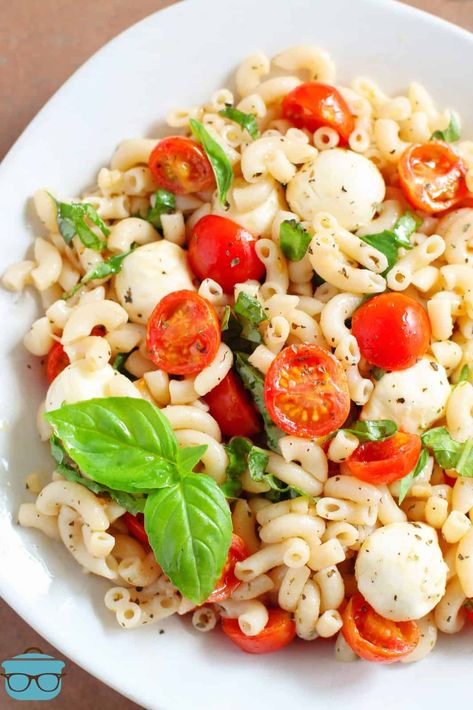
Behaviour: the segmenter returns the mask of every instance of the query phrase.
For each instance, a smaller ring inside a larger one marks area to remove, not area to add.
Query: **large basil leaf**
[[[437,427],[426,432],[421,436],[423,444],[432,450],[437,463],[444,469],[455,469],[462,477],[473,477],[473,439],[469,439],[463,443],[458,442],[453,439],[445,427]]]
[[[46,414],[45,417],[61,440],[67,453],[85,474],[98,482],[113,488],[128,492],[139,492],[170,485],[177,480],[177,440],[167,419],[154,405],[143,399],[123,397],[93,399],[67,405]]]
[[[222,205],[226,206],[227,202],[227,193],[234,176],[233,169],[229,160],[221,146],[214,140],[203,125],[203,124],[193,119],[189,121],[193,135],[202,145],[209,160],[213,170],[215,177],[220,201]]]
[[[145,508],[145,528],[151,545],[158,561],[165,573],[182,594],[196,604],[202,604],[207,599],[221,575],[231,541],[232,527],[230,511],[224,495],[214,480],[207,476],[190,473],[173,485],[153,493],[148,497]]]

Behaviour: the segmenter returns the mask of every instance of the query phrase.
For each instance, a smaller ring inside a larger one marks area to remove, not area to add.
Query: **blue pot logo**
[[[49,700],[58,696],[61,692],[64,662],[44,653],[39,648],[28,648],[23,653],[5,661],[1,664],[5,681],[5,690],[10,697],[19,700]]]

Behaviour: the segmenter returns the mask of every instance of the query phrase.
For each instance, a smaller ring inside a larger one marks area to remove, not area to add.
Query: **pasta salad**
[[[33,257],[9,267],[2,284],[16,293],[31,286],[38,290],[45,311],[23,338],[27,351],[43,359],[47,391],[37,417],[40,438],[49,442],[55,466],[49,481],[32,472],[26,483],[35,500],[21,504],[18,521],[62,543],[83,569],[110,581],[104,604],[125,630],[156,623],[174,614],[189,615],[196,630],[207,632],[219,625],[227,638],[249,654],[280,650],[297,637],[310,642],[333,637],[337,658],[387,663],[419,661],[434,648],[438,633],[457,634],[473,614],[473,142],[462,139],[459,117],[449,109],[440,112],[423,86],[412,82],[405,95],[387,96],[372,80],[358,76],[349,86],[337,83],[334,62],[324,50],[298,45],[270,59],[259,51],[244,60],[235,73],[234,90],[218,89],[204,105],[172,111],[167,120],[174,134],[163,138],[132,138],[122,142],[92,187],[75,200],[40,188],[33,199],[45,233],[35,239]]]

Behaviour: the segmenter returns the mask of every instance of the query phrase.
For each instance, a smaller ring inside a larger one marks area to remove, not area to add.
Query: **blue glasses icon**
[[[49,700],[58,696],[61,691],[64,662],[44,653],[38,648],[28,648],[25,652],[5,661],[1,664],[4,670],[2,674],[5,679],[5,689],[9,697],[20,700]]]

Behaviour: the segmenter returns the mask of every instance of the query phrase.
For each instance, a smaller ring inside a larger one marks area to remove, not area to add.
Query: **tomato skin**
[[[352,332],[356,339],[361,353],[370,363],[387,370],[401,370],[411,367],[428,350],[431,333],[430,321],[426,310],[415,300],[401,293],[383,293],[367,301],[356,310],[352,319]]]
[[[249,554],[245,544],[241,537],[233,533],[226,564],[225,565],[220,578],[216,585],[215,589],[206,601],[206,603],[214,603],[222,601],[229,598],[241,582],[235,575],[234,570],[236,563],[247,558]]]
[[[221,340],[219,319],[212,305],[194,291],[181,290],[170,293],[159,302],[150,316],[147,327],[147,349],[153,362],[160,368],[171,374],[182,375],[197,374],[212,361],[216,354]]]
[[[151,153],[148,161],[148,165],[154,180],[159,187],[178,195],[214,189],[215,185],[215,177],[210,163],[202,146],[190,138],[179,136],[172,136],[163,139],[157,144]]]
[[[400,159],[398,169],[401,188],[409,201],[414,207],[430,214],[434,214],[448,210],[464,200],[468,192],[465,179],[466,169],[462,159],[450,144],[440,141],[433,141],[428,143],[411,145],[405,150]]]
[[[266,374],[264,388],[265,404],[272,419],[284,432],[298,436],[312,438],[326,435],[338,429],[345,422],[350,410],[350,399],[345,372],[339,362],[329,351],[315,344],[305,344],[286,347],[277,355]]]
[[[417,435],[397,432],[394,436],[383,441],[370,441],[360,444],[345,462],[353,476],[363,481],[376,485],[389,484],[402,478],[413,470],[419,457],[421,448],[421,438]]]
[[[208,215],[201,218],[195,225],[190,236],[188,253],[189,261],[192,270],[200,280],[211,278],[219,284],[226,293],[233,293],[233,289],[236,283],[240,283],[253,279],[259,281],[264,277],[265,267],[258,257],[255,250],[256,240],[250,232],[228,218],[216,215]]]
[[[208,405],[210,414],[215,418],[224,436],[230,437],[237,436],[249,437],[261,431],[261,425],[259,417],[248,394],[239,377],[231,370],[220,383],[203,398]]]
[[[69,358],[60,342],[55,341],[52,346],[47,356],[46,363],[46,377],[49,384],[70,364]],[[103,326],[96,326],[91,330],[91,335],[102,337],[107,332]]]
[[[368,661],[387,664],[399,661],[413,651],[417,644],[420,637],[420,630],[415,621],[395,622],[382,618],[365,600],[359,592],[351,598],[342,613],[343,622],[342,633],[347,643],[358,656]]]
[[[467,620],[468,620],[471,625],[473,625],[473,599],[467,599],[464,603],[463,607],[465,611]]]
[[[290,120],[299,128],[305,128],[312,132],[323,126],[331,127],[338,132],[342,143],[347,143],[350,135],[355,127],[355,122],[347,103],[338,90],[333,86],[318,82],[307,82],[298,86],[285,96],[282,102],[282,110],[284,118]]]
[[[144,515],[141,513],[139,513],[135,516],[128,512],[123,515],[123,520],[127,527],[131,536],[132,536],[142,543],[147,545],[149,544],[148,537],[145,530],[144,523]]]
[[[294,639],[296,632],[295,624],[292,620],[289,613],[281,609],[268,609],[269,620],[266,626],[257,636],[245,636],[239,626],[237,619],[232,619],[222,618],[222,630],[230,639],[234,643],[247,653],[258,654],[271,653],[280,650]]]

